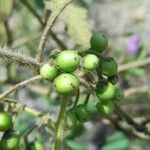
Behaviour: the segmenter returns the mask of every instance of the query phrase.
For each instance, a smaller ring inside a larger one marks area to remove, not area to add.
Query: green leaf
[[[90,42],[91,32],[89,28],[89,26],[86,19],[87,19],[87,13],[86,9],[76,5],[72,4],[70,4],[64,11],[61,16],[61,17],[63,21],[66,25],[68,34],[71,36],[76,43],[78,45],[82,47],[83,48],[89,48],[90,45],[89,44]]]
[[[68,148],[69,146],[69,150],[86,150],[88,148],[86,146],[78,143],[72,140],[67,140],[67,143],[66,141]]]
[[[106,143],[103,147],[102,150],[127,150],[128,149],[130,144],[130,140],[122,133],[120,132],[118,132],[114,134],[109,138],[108,139]]]

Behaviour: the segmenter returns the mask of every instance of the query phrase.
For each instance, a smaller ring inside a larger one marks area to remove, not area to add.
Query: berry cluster
[[[0,142],[0,149],[5,150],[13,150],[18,148],[20,140],[20,137],[18,133],[12,129],[13,124],[12,119],[12,118],[8,113],[4,112],[0,112],[0,132],[4,132],[3,136]]]
[[[0,150],[19,150],[19,146],[21,135],[22,134],[20,134],[13,129],[13,121],[11,115],[7,114],[9,113],[2,111],[0,113],[0,132],[4,132],[2,137],[0,141]],[[42,150],[43,148],[43,147],[39,141],[37,140],[34,141],[29,143],[28,143],[26,149],[29,150]],[[29,141],[25,142],[27,143]]]
[[[117,73],[118,67],[116,62],[113,58],[107,57],[102,56],[102,52],[106,49],[108,45],[108,41],[106,37],[102,34],[101,33],[97,33],[92,36],[90,41],[91,47],[91,48],[83,52],[78,52],[74,50],[65,50],[57,54],[54,60],[54,64],[47,63],[42,66],[40,70],[40,73],[43,78],[48,80],[54,82],[55,88],[57,92],[63,95],[67,96],[71,95],[76,92],[79,88],[80,84],[80,78],[76,75],[76,70],[79,69],[86,73],[84,74],[93,72],[98,75],[97,76],[98,80],[97,79],[94,91],[98,97],[99,101],[96,105],[96,107],[99,113],[104,116],[107,115],[111,114],[113,111],[113,102],[120,100],[123,96],[123,93],[121,89],[117,87],[115,87],[115,85],[118,81]],[[91,115],[88,109],[87,108],[86,104],[80,104],[70,109],[66,114],[66,122],[69,128],[76,124],[77,120],[83,123],[89,120]]]

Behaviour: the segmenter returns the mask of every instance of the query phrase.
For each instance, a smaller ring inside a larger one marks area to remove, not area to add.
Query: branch
[[[28,0],[19,0],[23,3],[21,4],[24,4],[29,11],[36,17],[34,18],[38,18],[37,19],[43,28],[44,26],[45,28],[45,24],[42,20],[41,17],[36,11],[27,1]],[[51,30],[50,36],[51,34],[51,36],[59,46],[59,47],[63,49],[67,49],[67,46],[57,37],[55,33]]]
[[[43,122],[49,126],[49,127],[53,129],[54,127],[54,122],[50,117],[50,116],[39,111],[35,109],[29,107],[24,104],[22,104],[16,101],[17,100],[9,99],[5,99],[4,103],[5,102],[8,103],[16,107],[17,107],[18,104],[20,108],[21,105],[22,107],[22,111],[26,112],[36,117],[39,117],[42,121],[43,119]]]
[[[142,132],[146,134],[146,135],[150,135],[150,134],[146,127],[144,126],[142,125],[144,124],[140,124],[136,122],[126,113],[116,104],[115,103],[115,107],[118,115],[121,116],[126,120],[128,124],[134,127],[138,132]]]
[[[128,136],[130,137],[143,139],[146,140],[150,140],[150,136],[140,133],[132,129],[127,129],[122,127],[119,123],[120,122],[118,122],[112,118],[108,117],[110,118],[106,118],[109,119],[111,122],[116,128],[117,129],[123,132]]]
[[[14,91],[28,84],[37,80],[39,80],[43,78],[39,75],[38,75],[36,76],[35,76],[31,78],[17,84],[13,86],[8,90],[0,95],[0,101],[5,100],[6,96],[7,96]]]
[[[144,66],[150,64],[150,57],[148,57],[143,60],[138,60],[130,63],[124,64],[119,66],[118,71],[119,72],[123,72],[124,71],[132,68]]]
[[[145,85],[144,85],[140,87],[136,87],[130,88],[124,91],[125,98],[126,97],[127,97],[131,95],[132,94],[141,92],[139,93],[144,92],[145,92],[149,90],[149,87]]]
[[[29,66],[33,66],[36,67],[36,68],[41,66],[42,65],[33,58],[32,57],[20,54],[9,48],[3,47],[5,48],[1,48],[0,46],[0,58],[5,59],[3,60],[7,60],[7,62],[12,63],[16,63]]]
[[[47,22],[41,38],[40,41],[38,48],[37,55],[36,54],[36,59],[40,62],[42,61],[42,57],[44,49],[48,35],[48,34],[52,27],[55,22],[60,14],[65,8],[72,0],[67,0],[58,7],[57,8],[55,11],[53,11],[49,18]]]

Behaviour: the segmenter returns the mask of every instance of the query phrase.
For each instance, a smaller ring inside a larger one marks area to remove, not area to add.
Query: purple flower
[[[129,54],[136,54],[138,52],[140,45],[140,37],[137,35],[132,35],[129,40],[127,51]]]

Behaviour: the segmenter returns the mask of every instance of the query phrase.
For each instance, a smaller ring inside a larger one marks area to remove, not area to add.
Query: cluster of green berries
[[[12,117],[7,113],[5,112],[0,112],[0,132],[4,132],[4,133],[1,140],[0,141],[0,150],[19,150],[19,145],[21,136],[20,135],[20,134],[12,129],[13,125]],[[27,145],[27,150],[43,150],[43,147],[41,143],[37,140],[36,140],[32,142]]]
[[[11,129],[13,124],[12,119],[12,118],[8,113],[4,112],[0,112],[0,132],[4,132],[4,134],[0,142],[0,149],[5,150],[16,150],[18,148],[20,140],[20,137],[18,133]]]
[[[76,74],[75,76],[75,71],[79,68],[80,68],[85,72],[93,72],[97,73],[99,80],[98,79],[97,84],[95,87],[95,92],[97,96],[100,101],[96,104],[97,109],[100,114],[105,116],[111,114],[113,111],[113,102],[122,99],[123,95],[122,89],[115,87],[115,85],[118,81],[117,73],[118,67],[116,62],[113,58],[107,57],[102,56],[102,52],[106,49],[108,45],[108,41],[106,37],[102,34],[101,33],[97,33],[92,36],[90,41],[91,47],[91,48],[84,53],[81,53],[74,50],[65,50],[57,54],[55,61],[55,65],[51,65],[47,63],[42,66],[40,70],[40,73],[43,78],[48,80],[53,81],[57,92],[64,95],[70,95],[72,94],[79,89],[80,81]],[[67,120],[68,126],[71,126],[75,124],[77,120],[83,123],[84,122],[88,121],[90,118],[90,114],[88,110],[86,105],[82,104],[77,106],[72,110],[67,112],[66,118]]]

